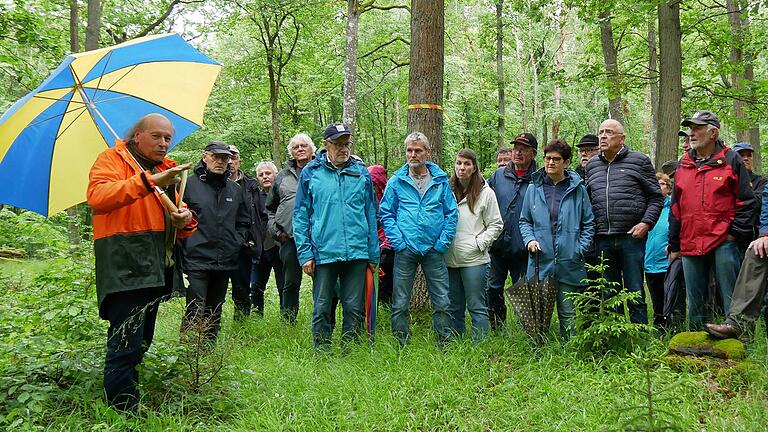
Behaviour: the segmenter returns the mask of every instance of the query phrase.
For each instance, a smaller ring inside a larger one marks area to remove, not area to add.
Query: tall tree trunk
[[[624,115],[622,107],[622,88],[618,71],[617,56],[617,51],[614,45],[610,11],[605,11],[600,14],[599,28],[600,27],[601,44],[605,63],[609,88],[608,87],[609,107],[610,117],[624,124]]]
[[[498,115],[497,126],[498,130],[497,143],[499,148],[505,147],[505,80],[503,64],[503,25],[502,20],[503,4],[503,0],[497,0],[496,5],[496,60],[498,92]]]
[[[385,170],[388,169],[389,142],[388,132],[389,128],[387,113],[389,106],[387,102],[387,95],[385,91],[382,95],[382,100],[383,122],[382,132],[384,147],[384,152],[382,165],[384,166]]]
[[[682,68],[681,57],[681,33],[679,13],[680,9],[678,0],[670,0],[659,5],[658,14],[659,62],[659,90],[657,143],[655,159],[659,165],[669,160],[676,160],[678,156],[678,135],[681,113],[681,103],[682,91],[681,72]]]
[[[554,88],[553,92],[554,100],[554,117],[552,120],[552,128],[551,139],[554,140],[559,138],[560,117],[561,93],[560,80],[562,77],[562,73],[564,62],[564,48],[566,36],[566,31],[565,20],[563,17],[565,7],[562,0],[557,2],[555,19],[559,27],[559,44],[556,53],[556,61],[555,68],[557,73],[557,77],[554,81]]]
[[[539,98],[538,60],[532,53],[530,57],[532,69],[533,87],[532,125],[529,130],[537,131],[539,124],[539,120],[540,113],[539,108]]]
[[[80,51],[79,34],[79,13],[78,4],[77,0],[69,0],[70,8],[70,18],[69,22],[70,26],[70,50],[73,54]]]
[[[515,36],[515,53],[516,59],[518,80],[519,100],[521,107],[521,127],[523,131],[529,130],[528,129],[527,100],[525,71],[526,71],[525,65],[522,60],[521,47],[520,48],[521,43],[518,32],[513,32]]]
[[[88,14],[86,33],[85,47],[86,51],[98,49],[99,45],[99,38],[101,23],[101,4],[100,0],[88,0],[87,6]]]
[[[430,141],[432,148],[432,159],[442,166],[442,155],[443,141],[442,137],[443,117],[442,113],[443,93],[444,59],[444,0],[413,0],[411,7],[411,27],[410,66],[408,96],[409,107],[407,128],[408,132],[418,131],[424,133]],[[432,107],[423,107],[424,103]]]
[[[656,24],[653,20],[649,22],[648,35],[649,63],[648,67],[650,106],[650,126],[648,134],[649,150],[649,154],[655,158],[656,154],[657,140],[656,135],[658,120],[658,82],[656,36]],[[654,160],[655,166],[659,167],[664,161]]]
[[[275,74],[274,68],[272,64],[272,60],[268,54],[267,58],[267,62],[269,82],[270,107],[271,111],[271,124],[273,144],[272,149],[272,156],[273,160],[277,166],[282,166],[282,144],[280,132],[280,115],[278,103],[278,96],[280,85],[278,78]]]
[[[442,114],[444,61],[444,0],[411,0],[411,32],[409,80],[407,129],[409,133],[416,131],[424,133],[430,141],[432,148],[432,160],[442,166],[442,136],[443,118]],[[414,310],[420,309],[429,305],[425,279],[420,265],[414,283],[411,305]],[[426,103],[432,107],[421,107]]]
[[[358,47],[358,28],[360,13],[359,0],[347,0],[346,51],[345,49],[344,88],[343,113],[342,117],[343,123],[349,126],[353,134],[355,130],[356,100],[357,49]]]

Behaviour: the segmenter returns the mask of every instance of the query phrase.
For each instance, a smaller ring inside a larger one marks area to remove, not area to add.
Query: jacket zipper
[[[608,226],[608,234],[611,234],[610,217],[609,194],[609,177],[610,169],[612,162],[612,161],[608,163],[608,165],[606,173],[606,214]]]

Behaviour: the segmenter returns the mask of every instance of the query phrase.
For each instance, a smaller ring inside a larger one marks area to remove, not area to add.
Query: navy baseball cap
[[[538,143],[534,135],[527,133],[521,133],[514,138],[511,142],[512,145],[516,144],[520,144],[528,146],[537,149]]]
[[[226,154],[231,156],[232,153],[228,145],[221,141],[212,141],[205,147],[204,151],[216,154]]]
[[[343,136],[352,134],[348,126],[342,123],[336,123],[328,125],[323,134],[323,140],[329,140],[334,141]]]
[[[684,127],[689,127],[692,125],[706,125],[708,124],[718,128],[720,128],[720,120],[715,114],[710,111],[697,111],[691,118],[683,120],[681,124]]]
[[[747,150],[751,152],[755,152],[753,147],[750,143],[744,142],[739,142],[741,143],[736,143],[731,149],[737,152],[745,150]]]

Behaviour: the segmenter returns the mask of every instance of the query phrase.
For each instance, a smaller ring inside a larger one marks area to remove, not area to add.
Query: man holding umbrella
[[[126,141],[120,141],[100,154],[90,170],[87,199],[94,212],[93,220],[97,291],[100,317],[110,322],[108,333],[104,375],[104,386],[108,403],[120,409],[134,410],[140,397],[137,389],[138,375],[136,368],[152,342],[159,300],[181,286],[181,278],[178,253],[174,239],[188,237],[196,230],[197,221],[187,208],[172,212],[165,210],[154,187],[162,187],[163,193],[175,195],[175,190],[167,188],[178,182],[177,174],[190,168],[190,164],[176,166],[175,162],[165,158],[175,129],[167,118],[159,114],[149,114],[138,121],[126,134]]]

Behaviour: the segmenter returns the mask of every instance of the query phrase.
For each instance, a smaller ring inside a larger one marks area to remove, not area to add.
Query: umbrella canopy
[[[552,315],[559,288],[549,275],[540,282],[538,253],[535,259],[535,270],[533,278],[521,278],[514,284],[507,288],[507,293],[523,328],[533,340],[536,346],[542,346],[546,340],[546,335],[550,327]]]
[[[378,287],[379,281],[378,274],[380,270],[376,272],[376,276],[374,276],[374,272],[367,266],[365,277],[365,309],[366,327],[370,343],[374,341],[376,328],[378,296]]]
[[[36,89],[12,106],[0,119],[0,185],[0,202],[33,211],[47,216],[84,201],[89,171],[98,154],[109,147],[139,119],[148,113],[158,113],[167,117],[176,128],[171,148],[201,126],[205,105],[221,66],[195,49],[174,33],[135,39],[115,46],[71,55]]]

